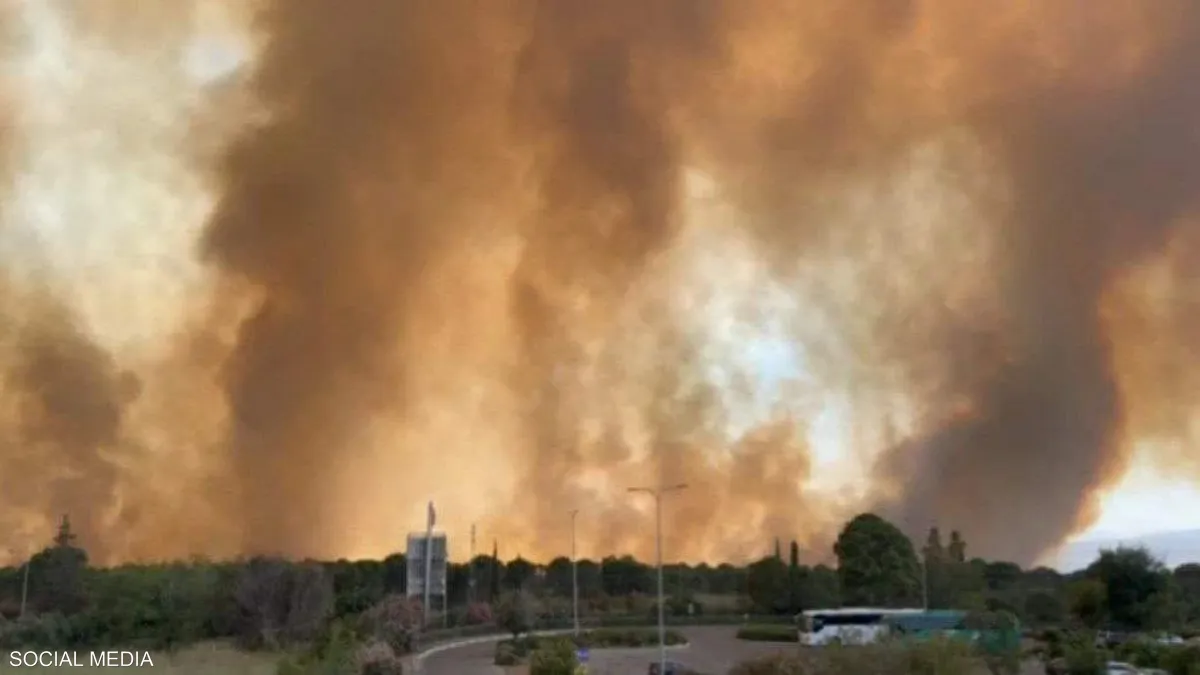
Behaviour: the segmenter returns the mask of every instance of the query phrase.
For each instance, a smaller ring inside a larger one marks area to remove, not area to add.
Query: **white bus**
[[[926,610],[918,609],[848,608],[806,610],[796,617],[800,625],[799,639],[801,644],[812,646],[832,644],[864,644],[876,641],[889,633],[887,618],[899,615],[922,614]]]

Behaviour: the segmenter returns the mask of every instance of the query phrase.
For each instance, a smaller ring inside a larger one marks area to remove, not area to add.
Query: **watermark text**
[[[7,663],[11,667],[17,668],[80,667],[154,667],[153,658],[150,652],[117,650],[88,652],[38,650],[9,651]]]

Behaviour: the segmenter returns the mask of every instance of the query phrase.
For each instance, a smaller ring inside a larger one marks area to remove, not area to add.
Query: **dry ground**
[[[10,665],[10,652],[1,654],[0,673],[40,673],[70,675],[97,675],[116,672],[134,672],[150,675],[158,673],[174,675],[274,675],[278,656],[243,653],[225,645],[207,644],[181,650],[175,654],[155,653],[151,655],[153,666],[114,668],[93,667],[88,664],[88,654],[79,654],[80,667],[63,666],[55,667],[27,667]]]

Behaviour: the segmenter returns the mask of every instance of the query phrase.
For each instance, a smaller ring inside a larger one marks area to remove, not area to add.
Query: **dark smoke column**
[[[1151,59],[1138,76],[1090,86],[1063,78],[1007,98],[972,121],[1014,182],[1012,212],[1002,227],[1000,277],[1012,353],[974,398],[972,411],[926,438],[910,441],[887,457],[879,473],[905,486],[903,496],[893,509],[913,534],[935,524],[962,530],[984,556],[1000,555],[1028,564],[1078,528],[1094,505],[1095,491],[1114,480],[1126,464],[1121,450],[1122,406],[1113,368],[1110,337],[1102,312],[1105,292],[1125,273],[1161,254],[1183,224],[1193,229],[1200,200],[1200,90],[1190,84],[1200,79],[1200,5],[1181,2],[1161,4],[1163,44],[1149,45]],[[965,380],[994,365],[964,360],[953,365]]]
[[[492,33],[504,29],[500,3],[485,9],[469,2],[279,0],[267,3],[259,25],[269,39],[252,87],[272,116],[265,126],[247,129],[228,152],[219,172],[220,201],[203,242],[204,253],[232,281],[249,286],[258,306],[241,327],[223,380],[234,421],[228,444],[240,486],[247,551],[337,556],[338,541],[348,541],[337,511],[358,496],[338,483],[362,459],[357,449],[372,418],[395,413],[405,388],[405,361],[406,321],[414,296],[435,291],[423,285],[424,274],[446,249],[471,242],[481,219],[463,202],[505,192],[489,182],[498,174],[494,113],[501,100],[494,84],[504,73],[506,41]]]

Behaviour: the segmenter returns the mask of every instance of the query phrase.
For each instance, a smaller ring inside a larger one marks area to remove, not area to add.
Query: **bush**
[[[332,613],[334,600],[332,582],[319,564],[295,564],[284,560],[266,559],[255,559],[246,565],[235,584],[234,594],[237,610],[238,637],[243,647],[254,649],[288,646],[309,640],[326,628],[327,622]]]
[[[741,640],[767,642],[799,642],[799,635],[796,628],[782,625],[753,625],[740,628],[737,633],[737,638]]]
[[[1173,675],[1200,675],[1200,645],[1194,644],[1187,645],[1173,645],[1164,650],[1159,667]]]
[[[1065,668],[1065,675],[1104,675],[1107,671],[1108,656],[1106,652],[1087,641],[1071,645],[1066,649],[1062,664]]]
[[[403,595],[389,595],[362,615],[360,631],[370,639],[381,641],[389,646],[395,654],[402,655],[410,653],[414,650],[415,637],[420,628],[423,614],[420,603]]]
[[[521,659],[517,654],[512,644],[502,642],[497,645],[494,660],[494,665],[499,666],[514,666],[519,665]]]
[[[730,671],[728,675],[808,675],[812,672],[808,664],[797,656],[778,654],[743,662],[737,665]]]
[[[61,649],[71,646],[73,642],[72,629],[68,619],[58,614],[47,614],[38,616],[29,616],[4,623],[0,628],[0,649],[22,649],[26,648]]]
[[[600,649],[611,648],[632,648],[658,645],[658,634],[656,629],[596,629],[582,632],[578,636],[564,637],[538,636],[528,636],[497,642],[494,660],[495,665],[502,666],[517,665],[537,652],[549,649],[553,651],[561,642],[571,645],[573,655],[575,649],[583,647]],[[666,645],[677,645],[686,644],[686,639],[679,631],[667,630],[664,636]]]
[[[903,672],[913,675],[953,675],[957,674],[968,675],[974,670],[975,661],[975,653],[971,645],[960,640],[938,636],[928,640],[901,647],[901,654],[906,667]],[[873,650],[875,651],[890,651],[886,648]]]
[[[525,591],[516,591],[505,595],[500,599],[495,608],[495,619],[498,624],[515,637],[532,630],[537,613],[537,605],[533,597]]]
[[[579,665],[576,655],[576,647],[572,641],[564,639],[546,640],[531,656],[529,675],[574,675]]]
[[[403,665],[401,660],[389,645],[383,642],[373,642],[361,648],[356,657],[359,675],[403,675]]]
[[[596,629],[582,632],[573,642],[580,647],[604,648],[641,647],[657,645],[659,639],[657,629]],[[679,632],[672,630],[667,630],[664,635],[665,643],[669,645],[678,645],[686,643],[686,639]]]
[[[1128,662],[1136,666],[1144,668],[1162,668],[1166,653],[1170,650],[1170,646],[1147,640],[1131,640],[1117,646],[1114,652],[1114,657],[1118,660]]]
[[[358,675],[359,665],[354,634],[339,623],[335,623],[331,629],[313,644],[306,652],[290,655],[280,660],[277,667],[277,675]]]
[[[798,655],[778,654],[745,662],[735,666],[729,675],[856,675],[860,673],[875,675],[971,675],[976,664],[971,647],[959,641],[943,639],[933,639],[916,643],[896,642],[847,647],[830,646],[817,650],[808,650]]]
[[[466,625],[480,625],[492,623],[494,618],[491,606],[486,603],[474,603],[469,605],[463,615],[462,623]]]

